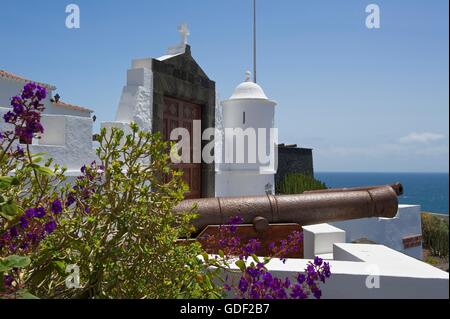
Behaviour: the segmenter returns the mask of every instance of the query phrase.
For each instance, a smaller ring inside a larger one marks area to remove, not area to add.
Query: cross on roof
[[[181,39],[181,43],[182,45],[186,45],[188,42],[188,36],[190,36],[190,32],[186,23],[182,23],[178,28],[178,32],[180,33]]]

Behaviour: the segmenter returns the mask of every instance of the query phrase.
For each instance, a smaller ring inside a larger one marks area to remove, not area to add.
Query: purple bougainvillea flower
[[[37,243],[39,239],[38,240],[38,235],[36,233],[32,232],[28,232],[27,237],[31,242],[33,245]]]
[[[53,219],[51,220],[47,223],[45,225],[45,231],[49,234],[50,234],[55,230],[56,226],[56,223]]]
[[[321,266],[322,265],[323,261],[320,257],[316,256],[314,260],[314,265],[319,266]]]
[[[3,282],[4,286],[9,287],[11,287],[13,282],[14,282],[14,278],[12,276],[8,275],[4,275],[3,280]]]
[[[303,274],[299,274],[297,278],[297,281],[299,284],[303,284],[306,280],[306,276]]]
[[[54,200],[51,206],[51,210],[54,214],[58,214],[62,212],[62,204],[60,200],[59,199],[55,199],[57,200]]]
[[[243,293],[245,293],[247,291],[248,287],[248,281],[243,277],[242,276],[239,282],[239,290]]]
[[[13,108],[14,113],[18,115],[21,115],[25,110],[24,106],[20,104],[16,105],[14,105]]]
[[[313,294],[316,299],[320,299],[322,294],[321,290],[316,288],[314,289],[312,289]]]
[[[18,236],[19,235],[18,231],[16,227],[12,227],[11,229],[10,227],[10,234],[11,238],[14,238]]]
[[[72,205],[75,201],[75,200],[74,196],[70,195],[67,198],[66,203],[66,207],[68,207]]]
[[[11,123],[15,120],[16,116],[13,112],[10,111],[6,113],[3,117],[5,122],[7,123]]]
[[[259,276],[260,274],[259,270],[258,270],[254,268],[247,268],[247,273],[253,278],[255,278]]]
[[[35,83],[27,83],[24,87],[21,95],[23,99],[28,99],[32,98],[34,94],[34,90],[36,90],[37,86]]]
[[[262,277],[263,280],[265,285],[270,285],[272,283],[273,279],[272,275],[270,274],[272,273],[267,272],[263,274]]]
[[[21,106],[23,105],[23,101],[21,97],[19,96],[16,96],[12,97],[10,105],[14,107],[19,105]]]
[[[38,207],[35,211],[35,212],[34,216],[38,218],[43,218],[46,214],[46,212],[44,208],[42,207]]]
[[[20,223],[19,223],[21,228],[24,229],[26,229],[27,228],[29,223],[27,217],[24,215],[20,217]]]
[[[307,298],[307,294],[304,291],[300,285],[295,285],[292,290],[291,295],[292,298],[297,299],[305,299]]]
[[[31,209],[27,209],[25,212],[25,215],[26,217],[31,219],[31,218],[35,217],[36,211],[34,208],[29,208]]]
[[[37,89],[36,94],[36,98],[37,96],[38,100],[42,100],[46,98],[47,94],[47,92],[45,88],[38,86]]]

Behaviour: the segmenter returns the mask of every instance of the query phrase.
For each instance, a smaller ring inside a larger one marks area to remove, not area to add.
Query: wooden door
[[[172,164],[173,169],[183,170],[183,179],[190,189],[185,195],[185,199],[190,199],[201,198],[201,187],[202,163],[192,163],[193,159],[193,120],[201,120],[201,107],[202,106],[173,98],[165,97],[164,99],[163,130],[163,138],[167,141],[169,140],[171,131],[176,128],[185,128],[189,131],[190,137],[190,146],[191,150],[190,159],[190,163]]]

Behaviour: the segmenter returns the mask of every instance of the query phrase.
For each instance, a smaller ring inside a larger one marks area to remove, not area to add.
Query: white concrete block
[[[318,225],[305,226],[303,227],[304,239],[304,258],[313,258],[318,255],[329,254],[333,254],[333,244],[338,243],[345,243],[345,239],[346,235],[345,231],[333,226],[329,224],[316,224]]]

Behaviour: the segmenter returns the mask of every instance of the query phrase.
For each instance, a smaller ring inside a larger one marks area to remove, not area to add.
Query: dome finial
[[[250,71],[246,71],[245,76],[246,74],[245,82],[251,82],[251,73]]]

